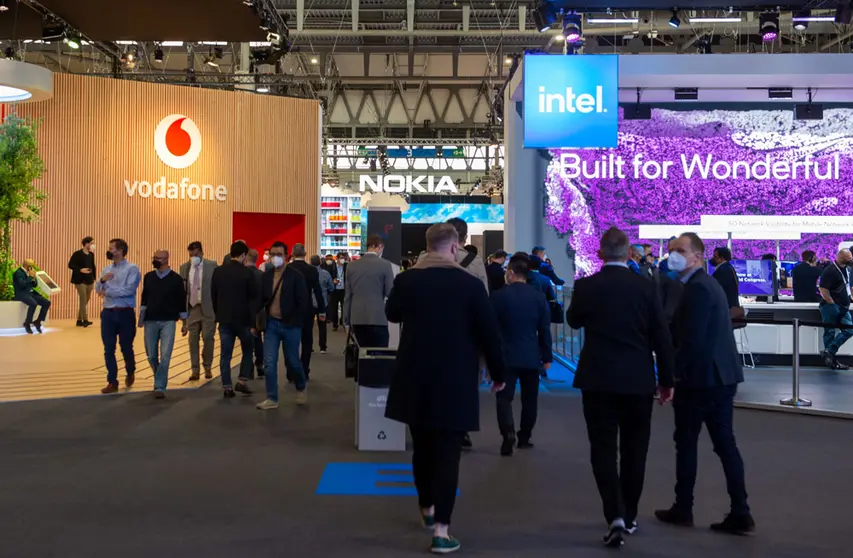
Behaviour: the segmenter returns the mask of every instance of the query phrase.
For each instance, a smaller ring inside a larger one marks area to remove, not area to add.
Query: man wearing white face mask
[[[213,273],[217,266],[216,262],[203,257],[203,248],[201,242],[195,241],[188,245],[189,261],[182,264],[179,273],[185,284],[187,295],[187,310],[188,318],[182,334],[188,333],[192,374],[190,378],[191,381],[199,380],[201,367],[204,367],[206,380],[212,378],[212,370],[216,325],[211,292],[211,284]],[[203,350],[200,363],[200,337],[203,342]]]

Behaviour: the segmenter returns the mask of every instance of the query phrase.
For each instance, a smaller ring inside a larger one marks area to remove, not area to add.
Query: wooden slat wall
[[[304,214],[306,218],[305,244],[314,252],[318,248],[319,134],[319,104],[313,101],[63,74],[56,74],[53,100],[18,106],[18,114],[43,119],[37,135],[47,171],[40,183],[49,194],[38,223],[14,227],[13,254],[19,260],[30,256],[60,284],[64,291],[53,298],[53,318],[76,318],[76,294],[69,282],[68,259],[85,235],[96,238],[98,270],[108,263],[104,255],[110,238],[123,237],[130,244],[129,258],[147,272],[154,249],[170,249],[174,269],[186,259],[186,244],[200,239],[209,258],[221,260],[232,240],[232,212],[239,211]],[[203,140],[200,158],[185,170],[170,169],[155,155],[153,133],[161,119],[172,113],[186,114],[198,125]],[[197,184],[225,185],[229,190],[226,202],[128,197],[123,181],[155,181],[164,176],[168,182],[179,182],[184,176]],[[91,301],[90,316],[96,315],[98,300]]]

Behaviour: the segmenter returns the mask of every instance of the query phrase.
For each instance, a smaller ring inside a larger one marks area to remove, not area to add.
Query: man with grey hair
[[[601,237],[599,255],[604,264],[600,273],[576,281],[568,314],[568,324],[575,329],[585,328],[585,343],[581,353],[573,385],[582,391],[583,407],[590,445],[590,459],[609,529],[603,540],[608,547],[622,547],[625,533],[632,534],[637,528],[638,507],[643,487],[654,397],[657,391],[663,404],[672,397],[674,381],[674,348],[656,285],[631,272],[628,267],[630,244],[627,235],[617,228],[611,228]],[[656,377],[655,354],[658,366]]]
[[[495,315],[481,282],[469,274],[457,263],[458,235],[451,224],[438,224],[429,228],[426,234],[428,251],[413,268],[396,276],[385,309],[388,321],[402,324],[396,367],[387,400],[386,417],[409,425],[413,443],[413,473],[423,525],[433,529],[432,553],[443,554],[454,552],[460,548],[459,542],[448,533],[457,490],[462,441],[466,432],[479,430],[479,385],[480,355],[484,356],[494,382],[494,392],[504,388],[505,369],[502,342]]]
[[[313,351],[313,329],[315,312],[319,321],[325,322],[326,304],[321,285],[319,272],[317,268],[305,261],[307,253],[304,244],[296,243],[292,250],[293,262],[289,264],[291,268],[301,273],[305,280],[309,293],[318,302],[314,312],[310,312],[305,317],[305,322],[302,329],[301,350],[300,358],[306,380],[309,380],[311,355]],[[290,372],[288,370],[288,380],[292,380]]]

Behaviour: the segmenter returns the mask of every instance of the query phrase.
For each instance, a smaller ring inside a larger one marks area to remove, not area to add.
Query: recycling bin
[[[396,365],[396,350],[384,348],[360,348],[356,381],[355,422],[355,442],[359,451],[406,451],[406,425],[385,418],[385,413],[388,393]]]

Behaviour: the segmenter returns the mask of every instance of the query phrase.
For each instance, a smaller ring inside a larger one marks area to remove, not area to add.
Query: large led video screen
[[[411,204],[408,210],[402,214],[402,224],[430,224],[446,222],[449,218],[463,218],[467,223],[500,224],[504,223],[504,206],[500,204],[438,203],[432,204]]]
[[[751,296],[774,296],[775,290],[773,276],[774,262],[770,260],[732,260],[731,263],[734,269],[738,279],[738,290],[740,295]],[[708,274],[713,274],[716,268],[709,264],[708,269]]]
[[[614,149],[552,149],[546,180],[546,221],[560,233],[566,233],[576,256],[576,270],[580,276],[594,272],[601,266],[596,254],[601,233],[612,225],[625,230],[633,241],[647,241],[657,247],[659,239],[638,239],[639,224],[699,224],[702,215],[852,215],[853,207],[853,109],[826,109],[823,120],[795,121],[792,110],[745,110],[677,111],[653,109],[651,120],[623,120],[620,113],[619,146]],[[802,251],[812,248],[820,258],[832,256],[846,236],[804,234],[800,241],[781,241],[780,259],[797,261]],[[736,259],[758,259],[764,254],[776,252],[776,240],[756,241],[733,240],[732,251]],[[725,244],[725,240],[708,240],[708,249]]]

